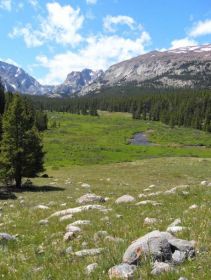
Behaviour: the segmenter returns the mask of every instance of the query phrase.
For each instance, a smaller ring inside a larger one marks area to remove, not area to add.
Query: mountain
[[[185,47],[172,50],[162,51],[154,51],[116,64],[110,67],[100,78],[95,80],[92,84],[83,88],[80,94],[84,95],[91,91],[92,92],[98,91],[102,88],[122,85],[133,84],[143,87],[147,87],[164,88],[168,87],[181,88],[211,88],[211,44],[207,45],[190,47]]]
[[[93,92],[99,92],[101,88],[129,85],[131,84],[142,87],[167,88],[171,87],[176,88],[211,88],[211,44],[207,44],[209,45],[185,47],[172,50],[160,51],[154,51],[119,63],[111,66],[107,71],[103,72],[102,70],[96,71],[85,69],[81,71],[75,71],[68,74],[66,79],[62,84],[54,86],[42,85],[22,69],[13,65],[0,61],[0,75],[6,90],[14,92],[15,91],[36,95],[47,95],[52,97],[78,95],[84,95]]]
[[[62,84],[54,86],[48,85],[42,85],[32,77],[25,72],[24,70],[19,67],[0,61],[0,77],[2,81],[6,91],[25,93],[35,95],[48,95],[53,97],[56,96],[69,96],[78,92],[84,87],[92,83],[103,75],[103,70],[95,71],[89,69],[85,69],[81,71],[75,71],[68,74],[66,80]]]

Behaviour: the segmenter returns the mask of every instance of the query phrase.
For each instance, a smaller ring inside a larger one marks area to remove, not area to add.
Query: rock
[[[82,241],[81,247],[85,249],[86,247],[87,249],[88,244],[85,240],[83,243]]]
[[[148,187],[149,188],[151,189],[156,187],[157,186],[153,184]]]
[[[79,251],[75,252],[74,255],[79,257],[90,256],[95,256],[100,254],[101,252],[102,254],[103,248],[95,248],[93,249],[86,249]]]
[[[184,262],[187,258],[187,256],[186,252],[181,251],[177,250],[172,254],[172,259],[174,264],[180,264]]]
[[[181,224],[181,219],[179,218],[175,219],[169,226],[169,227],[173,227],[177,226]]]
[[[140,198],[144,198],[148,196],[145,194],[139,194],[138,198],[139,197]]]
[[[78,213],[91,210],[96,210],[104,212],[107,212],[111,210],[112,209],[109,209],[101,205],[86,205],[82,206],[73,208],[71,208],[64,210],[58,211],[52,214],[50,217],[57,217],[66,216],[66,215]]]
[[[86,183],[82,183],[81,186],[83,188],[91,188],[90,184]]]
[[[98,232],[94,234],[94,241],[98,241],[103,239],[107,236],[109,235],[107,231],[98,231]]]
[[[120,243],[124,242],[124,239],[116,237],[110,236],[106,236],[104,240],[107,241],[116,243]]]
[[[66,207],[67,205],[67,203],[63,203],[59,205],[62,207]]]
[[[189,207],[190,210],[197,209],[198,207],[198,205],[194,204]]]
[[[67,220],[72,219],[73,215],[71,214],[67,215],[66,215],[60,218],[59,221],[63,221]]]
[[[165,272],[170,272],[174,269],[173,268],[170,264],[162,262],[158,262],[156,261],[153,266],[153,270],[151,272],[152,275],[158,275]]]
[[[158,220],[155,218],[150,218],[146,217],[144,220],[144,225],[152,225],[156,223],[157,223]]]
[[[157,192],[150,193],[146,196],[149,197],[157,196],[163,193],[161,191],[157,191]]]
[[[0,240],[5,240],[9,241],[12,240],[16,240],[16,237],[7,233],[0,233]]]
[[[195,241],[189,241],[181,239],[173,238],[169,240],[170,245],[177,250],[184,252],[188,252],[187,253],[193,250],[195,251]]]
[[[174,234],[180,232],[181,232],[186,229],[188,228],[181,226],[171,226],[167,228],[167,232]]]
[[[72,240],[76,237],[76,234],[73,232],[66,232],[63,238],[64,241],[66,242]]]
[[[35,205],[34,209],[38,209],[45,210],[50,209],[48,206],[42,205],[41,204],[36,206]]]
[[[70,225],[74,226],[81,225],[90,225],[91,223],[91,221],[89,220],[80,220],[76,221],[70,224]]]
[[[41,225],[47,225],[49,221],[46,219],[42,220],[40,220],[39,223]]]
[[[82,196],[76,200],[77,203],[82,204],[86,204],[92,202],[105,202],[105,198],[101,197],[103,196],[98,196],[94,194],[86,194]]]
[[[177,280],[188,280],[188,279],[184,277],[181,277]]]
[[[95,270],[97,270],[95,269],[99,266],[98,265],[97,263],[91,263],[93,264],[89,264],[86,268],[86,274],[89,275]]]
[[[151,191],[151,189],[150,188],[146,188],[142,191],[147,192]]]
[[[81,232],[81,229],[79,227],[75,226],[74,226],[71,224],[70,224],[66,226],[66,230],[67,232],[71,232],[76,233]]]
[[[70,246],[65,250],[66,254],[72,254],[73,251],[72,246]]]
[[[173,188],[171,188],[171,189],[164,192],[164,194],[168,195],[171,194],[175,194],[177,190],[177,188],[175,187]]]
[[[109,277],[109,279],[134,279],[134,275],[136,268],[136,266],[134,265],[130,265],[126,263],[122,263],[122,264],[117,265],[109,269],[108,273]]]
[[[207,186],[208,182],[209,181],[203,180],[205,181],[201,181],[200,185],[205,186]]]
[[[116,218],[119,218],[117,219],[122,218],[123,218],[123,215],[119,214],[116,214]]]
[[[134,264],[135,263],[142,258],[144,258],[148,255],[152,256],[154,260],[171,260],[172,253],[171,251],[171,247],[168,241],[174,238],[170,233],[166,232],[161,232],[156,230],[149,233],[140,238],[135,241],[129,246],[124,254],[123,258],[123,262],[130,264]]]
[[[136,203],[136,206],[144,205],[151,204],[153,206],[159,206],[162,204],[155,201],[150,200],[146,200],[144,201],[143,201]]]
[[[114,202],[117,204],[123,203],[127,203],[135,201],[135,198],[132,196],[128,195],[124,195],[120,197]]]

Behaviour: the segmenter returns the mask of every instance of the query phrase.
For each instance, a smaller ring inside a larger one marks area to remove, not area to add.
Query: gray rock
[[[83,205],[83,206],[72,208],[71,208],[64,210],[58,211],[52,214],[50,217],[60,217],[72,214],[74,214],[87,211],[92,210],[96,210],[104,212],[107,212],[111,210],[112,209],[109,209],[101,205]]]
[[[159,221],[155,218],[151,218],[147,217],[144,219],[144,225],[152,225],[158,222]]]
[[[174,264],[180,264],[184,262],[187,258],[187,256],[186,252],[181,251],[177,250],[172,254],[172,260]]]
[[[143,201],[136,203],[136,206],[145,205],[149,204],[153,206],[159,206],[162,204],[152,200],[146,200],[144,201]]]
[[[171,251],[171,247],[168,241],[169,240],[174,237],[170,234],[171,233],[156,231],[152,231],[132,243],[128,248],[124,254],[123,258],[123,262],[130,264],[134,264],[135,263],[139,260],[146,257],[148,255],[152,256],[154,260],[170,260],[172,255]]]
[[[12,240],[16,240],[15,236],[11,235],[7,233],[0,233],[0,240],[5,240],[9,241]]]
[[[66,230],[67,232],[71,232],[76,233],[81,232],[81,229],[79,227],[75,226],[74,226],[71,224],[66,226]]]
[[[98,265],[97,263],[91,263],[93,264],[89,264],[86,268],[86,274],[89,275],[95,270],[97,270],[95,269],[99,266]]]
[[[116,204],[125,203],[129,203],[135,201],[135,198],[132,196],[128,195],[124,195],[120,197],[115,201]]]
[[[82,196],[76,200],[77,203],[82,204],[86,204],[92,202],[105,202],[105,198],[101,196],[98,196],[94,194],[86,194]]]
[[[63,216],[58,220],[61,221],[65,221],[71,219],[72,219],[73,215],[71,214]]]
[[[193,241],[189,241],[181,239],[174,238],[169,240],[170,245],[174,247],[177,250],[184,252],[188,252],[194,250],[195,250],[195,242]]]
[[[72,246],[70,246],[65,250],[66,254],[71,254],[73,251]]]
[[[136,266],[124,263],[115,266],[109,269],[108,274],[109,275],[109,279],[134,279],[134,275],[136,268]]]
[[[181,232],[186,229],[188,228],[181,226],[171,226],[167,228],[167,232],[174,234],[180,232]]]
[[[39,223],[39,225],[46,225],[50,222],[46,219],[42,220],[40,220]]]
[[[184,277],[181,277],[177,280],[188,280],[188,279]]]
[[[76,236],[77,235],[73,232],[66,232],[63,238],[64,241],[67,242],[74,239]]]
[[[162,262],[158,262],[156,261],[153,266],[153,268],[151,272],[152,275],[160,275],[162,273],[166,272],[170,272],[174,269],[173,268],[170,264]]]
[[[35,205],[34,209],[46,210],[50,208],[49,207],[41,204],[36,206]]]
[[[95,256],[101,254],[103,250],[103,248],[95,248],[93,249],[86,249],[79,251],[75,252],[74,255],[80,257],[91,256]]]
[[[91,223],[91,221],[89,220],[80,220],[76,221],[70,224],[73,226],[82,225],[90,225]]]

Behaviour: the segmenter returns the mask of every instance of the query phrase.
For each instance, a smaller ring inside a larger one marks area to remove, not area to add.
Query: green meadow
[[[17,280],[108,280],[108,271],[112,266],[121,263],[123,254],[132,241],[155,229],[165,231],[168,225],[177,218],[181,219],[183,225],[187,229],[176,235],[180,238],[196,241],[197,251],[196,257],[176,267],[175,271],[157,276],[151,276],[151,265],[149,261],[142,262],[136,272],[135,280],[141,279],[177,280],[182,276],[190,280],[211,280],[211,274],[210,266],[211,250],[211,187],[199,185],[202,180],[211,181],[211,134],[191,129],[181,128],[171,128],[158,122],[134,121],[129,114],[100,112],[100,117],[81,116],[64,113],[49,113],[49,129],[43,134],[44,148],[46,152],[45,163],[48,178],[39,177],[32,180],[35,188],[16,193],[18,200],[0,201],[1,217],[1,232],[6,232],[17,235],[17,241],[9,244],[1,243],[0,256],[0,279]],[[79,206],[75,200],[89,191],[82,187],[83,182],[91,185],[90,192],[110,199],[101,205],[111,209],[106,213],[94,210],[74,214],[71,220],[59,221],[58,217],[49,218],[51,214],[57,211]],[[78,220],[90,220],[91,225],[80,225],[81,233],[73,240],[66,243],[63,239],[66,226]],[[161,191],[160,195],[150,198],[162,204],[158,206],[146,205],[138,206],[134,205],[143,199],[138,198],[139,193],[148,193],[143,190],[152,184],[156,185],[153,191]],[[86,248],[104,248],[103,253],[97,256],[79,257],[64,252],[71,245],[73,252]],[[136,132],[145,132],[152,146],[137,146],[129,145],[129,140]],[[118,243],[101,239],[95,242],[94,233],[104,230],[108,232],[110,236],[122,238],[124,242]],[[114,200],[126,193],[135,197],[135,202],[117,205]],[[98,267],[91,275],[87,275],[85,269],[88,264],[98,262]],[[172,188],[187,185],[184,192],[182,188],[178,188],[176,194],[164,195],[163,192]],[[157,223],[153,225],[144,225],[145,217],[158,218]],[[40,226],[39,221],[48,218],[48,224]],[[48,209],[34,209],[38,205],[46,205]],[[188,209],[193,204],[198,205],[197,209]]]

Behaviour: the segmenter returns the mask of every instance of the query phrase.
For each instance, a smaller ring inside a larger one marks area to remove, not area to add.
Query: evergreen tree
[[[16,187],[20,188],[22,183],[22,177],[35,177],[38,173],[43,171],[43,161],[44,153],[42,149],[42,143],[37,130],[35,127],[32,112],[29,105],[26,100],[18,95],[14,95],[13,99],[3,117],[3,134],[1,144],[0,171],[0,177],[7,183],[15,181]]]
[[[4,113],[5,103],[5,96],[4,87],[0,79],[0,114],[2,115]]]

